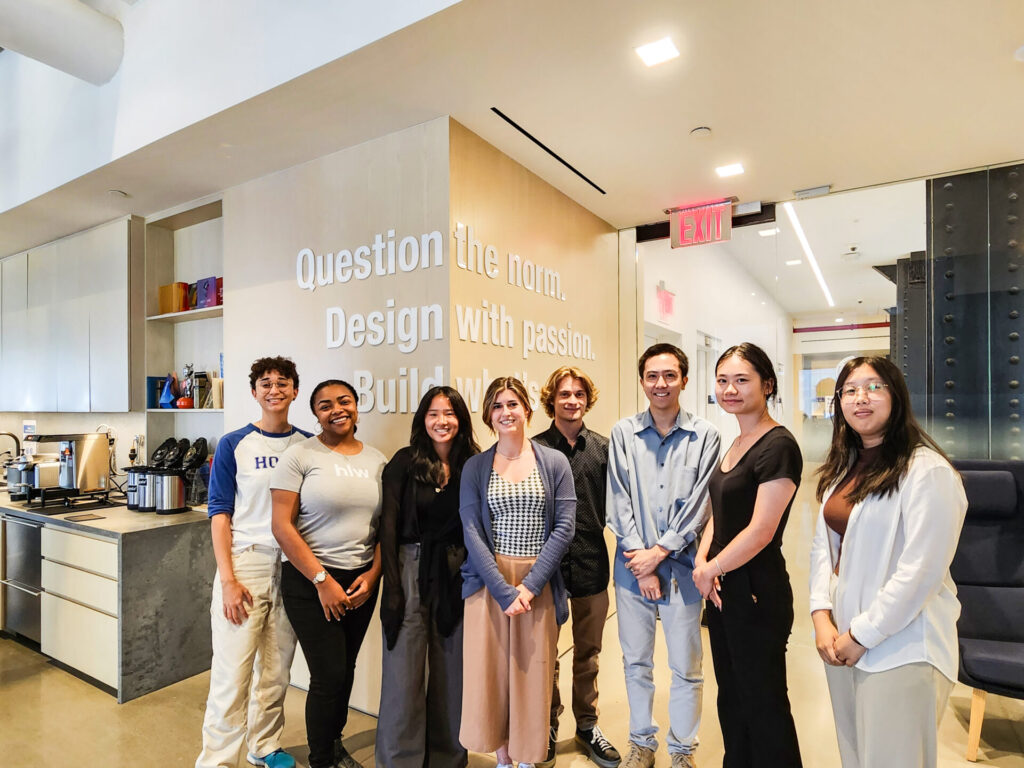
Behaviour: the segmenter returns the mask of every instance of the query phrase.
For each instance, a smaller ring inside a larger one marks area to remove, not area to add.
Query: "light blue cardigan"
[[[576,498],[574,483],[569,462],[561,452],[531,441],[538,469],[545,491],[545,542],[533,566],[521,583],[535,595],[539,595],[547,583],[551,583],[558,625],[564,623],[568,617],[567,595],[559,566],[574,535]],[[516,587],[508,583],[499,571],[495,559],[491,516],[487,501],[487,492],[496,446],[487,450],[469,459],[464,466],[461,477],[460,514],[463,524],[467,558],[462,567],[463,584],[462,595],[465,599],[485,586],[504,611],[519,595]]]

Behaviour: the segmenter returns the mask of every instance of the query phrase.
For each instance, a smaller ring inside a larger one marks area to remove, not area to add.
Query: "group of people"
[[[253,364],[249,381],[262,418],[221,438],[214,458],[209,507],[217,566],[211,609],[213,640],[210,689],[197,768],[231,766],[244,746],[250,764],[289,768],[296,762],[281,746],[284,697],[297,638],[311,675],[305,713],[310,768],[359,768],[342,741],[358,653],[379,595],[384,648],[375,753],[378,768],[463,767],[470,751],[495,753],[499,768],[554,763],[560,712],[558,629],[572,614],[572,705],[578,743],[600,768],[652,768],[658,744],[653,708],[655,631],[660,619],[671,673],[667,746],[673,768],[694,767],[702,700],[701,608],[705,605],[727,766],[802,766],[786,684],[786,649],[794,618],[793,595],[782,552],[782,537],[804,467],[796,440],[769,412],[778,387],[773,363],[761,348],[745,342],[725,351],[714,370],[717,403],[736,418],[740,435],[723,451],[714,425],[681,409],[679,399],[689,377],[687,356],[672,344],[655,344],[641,355],[637,368],[649,408],[615,424],[608,439],[584,426],[599,392],[585,371],[566,365],[551,373],[539,397],[552,425],[534,438],[526,437],[534,406],[521,380],[499,376],[486,389],[481,416],[495,443],[481,452],[467,406],[455,388],[436,386],[425,393],[413,418],[409,443],[390,459],[356,438],[359,415],[356,391],[341,379],[318,383],[310,398],[317,435],[291,427],[287,417],[300,385],[295,365],[285,357],[262,358]],[[820,512],[811,557],[811,615],[829,686],[843,768],[936,765],[936,727],[956,676],[958,601],[948,572],[967,507],[960,478],[938,446],[916,425],[902,373],[884,357],[848,360],[837,377],[833,440],[817,484]],[[612,579],[629,711],[628,751],[624,760],[598,726],[598,665]],[[606,525],[616,539],[611,570],[605,539]]]

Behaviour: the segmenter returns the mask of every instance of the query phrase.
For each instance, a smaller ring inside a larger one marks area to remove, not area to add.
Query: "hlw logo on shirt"
[[[341,476],[367,478],[370,476],[369,470],[336,464],[334,465],[336,476]]]
[[[271,469],[276,466],[280,458],[276,456],[257,456],[255,459],[255,469]]]

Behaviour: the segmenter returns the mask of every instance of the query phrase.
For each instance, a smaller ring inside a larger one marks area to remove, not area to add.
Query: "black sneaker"
[[[621,762],[621,755],[616,749],[604,736],[599,727],[595,724],[591,730],[576,729],[576,739],[584,749],[592,761],[603,768],[617,768]]]
[[[557,737],[557,728],[554,726],[550,726],[549,731],[549,735],[548,750],[544,761],[536,764],[539,768],[551,768],[554,764],[556,755]]]

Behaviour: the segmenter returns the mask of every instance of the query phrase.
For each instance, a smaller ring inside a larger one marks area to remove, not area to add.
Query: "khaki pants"
[[[546,758],[548,739],[548,723],[558,630],[551,588],[548,584],[533,601],[531,612],[508,618],[485,587],[467,598],[464,611],[463,700],[460,742],[469,750],[485,753],[493,752],[507,743],[511,760],[530,763],[541,762]],[[519,585],[530,569],[535,559],[496,555],[499,571],[510,584]]]
[[[598,722],[598,694],[597,681],[603,634],[609,608],[609,594],[607,589],[594,595],[570,599],[570,605],[572,622],[573,650],[572,673],[572,709],[577,729],[591,730]],[[558,688],[559,664],[556,657],[554,668],[554,681],[552,697],[550,725],[557,729],[559,717],[563,710]]]
[[[253,599],[253,606],[247,608],[248,617],[239,627],[223,616],[222,591],[219,576],[214,579],[211,604],[212,649],[210,688],[203,728],[203,747],[195,768],[234,766],[243,744],[254,757],[262,757],[282,747],[280,740],[284,725],[284,702],[296,640],[283,606],[280,590],[281,566],[278,550],[255,545],[233,553],[233,566],[236,579],[248,589]]]

